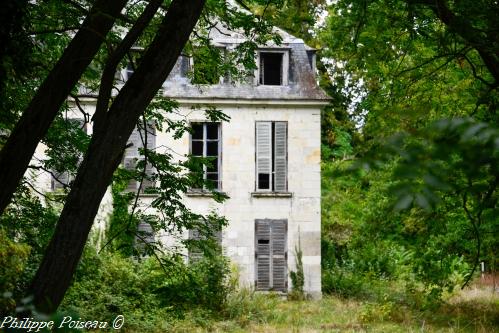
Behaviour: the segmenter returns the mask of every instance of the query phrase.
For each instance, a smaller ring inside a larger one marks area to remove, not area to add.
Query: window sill
[[[260,198],[268,197],[279,198],[290,198],[294,195],[293,194],[292,192],[251,192],[251,196],[253,197]]]
[[[203,191],[199,190],[200,191],[193,190],[189,190],[191,191],[188,191],[184,194],[188,197],[212,197],[215,195],[211,192],[207,191]],[[228,195],[225,192],[219,191],[218,194],[226,196]]]

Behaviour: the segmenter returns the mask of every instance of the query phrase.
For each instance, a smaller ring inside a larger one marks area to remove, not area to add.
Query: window
[[[287,122],[276,122],[260,121],[256,123],[256,191],[287,192]]]
[[[51,180],[51,187],[52,191],[63,189],[71,183],[74,179],[74,175],[73,175],[68,171],[58,172],[54,172],[53,170]]]
[[[51,171],[51,190],[53,191],[62,190],[70,185],[74,181],[76,174],[76,170],[79,166],[83,159],[83,152],[77,152],[76,155],[71,156],[76,159],[76,167],[73,166],[72,171],[65,170],[61,171],[57,171],[55,167]],[[85,119],[74,118],[65,119],[66,124],[66,131],[74,133],[79,135],[82,132],[85,136],[88,132],[88,124]]]
[[[260,55],[260,85],[282,85],[282,67],[283,53],[265,53],[261,52]]]
[[[156,132],[153,124],[148,124],[146,130],[135,128],[130,137],[129,141],[132,145],[125,150],[124,159],[124,168],[131,171],[136,170],[137,162],[144,159],[144,155],[140,155],[140,149],[145,147],[149,150],[154,150],[156,146]],[[142,185],[139,189],[140,183],[140,179],[130,179],[127,189],[129,191],[135,191],[139,190],[143,192],[149,188],[154,187],[154,182],[150,178],[154,172],[151,164],[147,163],[145,167],[145,176],[142,182]]]
[[[127,58],[128,60],[126,66],[123,70],[123,72],[122,70],[124,82],[130,79],[133,74],[135,69],[139,66],[140,62],[142,56],[143,48],[142,48],[138,46],[133,46],[130,53]]]
[[[288,78],[289,56],[288,51],[259,51],[258,72],[258,84],[263,85],[288,85]]]
[[[306,51],[307,55],[308,61],[310,68],[313,72],[315,75],[316,61],[316,51],[314,50],[308,50]]]
[[[271,290],[287,292],[287,220],[283,219],[281,220],[257,219],[255,222],[255,244],[256,272],[255,286],[256,290]]]
[[[219,84],[223,73],[222,68],[223,68],[225,53],[225,47],[209,46],[204,46],[193,49],[193,70],[192,83],[197,84]]]
[[[214,188],[220,190],[221,188],[221,179],[220,175],[221,163],[221,134],[220,123],[198,122],[190,124],[192,127],[190,151],[192,156],[197,157],[209,158],[210,161],[210,165],[203,165],[203,179],[211,182]]]
[[[185,55],[181,55],[179,61],[179,67],[180,77],[186,78],[188,76],[188,72],[190,71],[191,66],[189,57]]]
[[[128,62],[125,71],[125,81],[129,80],[133,74],[134,72],[134,67],[132,63],[130,62]]]
[[[193,263],[197,262],[202,259],[203,255],[203,249],[195,244],[189,249],[188,257],[190,262]],[[207,241],[206,236],[202,236],[199,230],[194,229],[189,231],[189,236],[188,234],[189,240],[199,241],[203,241]],[[216,242],[217,250],[221,250],[222,238],[222,234],[220,230],[214,234],[212,241]]]
[[[152,244],[155,242],[154,235],[154,231],[151,225],[145,221],[140,221],[137,227],[137,234],[135,237],[135,248],[141,252],[143,252],[147,251],[147,244]]]

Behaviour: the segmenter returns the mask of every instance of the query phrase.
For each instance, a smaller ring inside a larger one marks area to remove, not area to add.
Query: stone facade
[[[208,122],[203,111],[193,110],[192,106],[214,106],[230,117],[230,121],[220,123],[220,172],[219,176],[220,190],[228,195],[229,199],[220,204],[204,193],[194,192],[184,194],[183,200],[195,213],[206,214],[214,210],[227,218],[229,223],[222,233],[222,245],[224,253],[239,268],[241,285],[252,287],[258,279],[257,254],[256,221],[285,221],[284,250],[286,289],[291,287],[289,272],[295,269],[295,250],[300,243],[303,254],[303,262],[305,277],[305,291],[314,297],[321,297],[321,270],[320,235],[321,229],[320,204],[320,109],[329,102],[327,96],[317,86],[315,75],[315,51],[306,46],[303,41],[280,31],[283,38],[282,45],[264,46],[256,54],[258,67],[263,66],[259,58],[262,52],[282,54],[281,67],[281,84],[268,85],[259,83],[260,67],[255,73],[255,78],[251,78],[245,83],[230,82],[226,79],[211,85],[193,85],[182,72],[182,61],[181,57],[162,89],[163,96],[179,101],[179,114],[185,116],[189,122],[196,123]],[[260,191],[257,184],[257,147],[256,122],[281,122],[286,124],[286,144],[285,190]],[[189,155],[191,148],[191,136],[187,134],[175,141],[170,134],[157,131],[155,141],[158,152],[167,147],[181,155]],[[242,41],[242,36],[221,29],[220,34],[212,36],[213,42],[229,51]],[[104,199],[96,221],[97,225],[103,226],[112,208],[111,198],[108,192]],[[142,194],[140,201],[141,207],[149,207],[155,196]],[[155,236],[166,245],[175,244],[175,238],[164,234]],[[37,182],[50,189],[50,174],[39,176]],[[94,114],[94,100],[90,99],[83,106],[89,114]],[[43,157],[43,145],[36,154]],[[123,69],[121,75],[124,82],[127,74]],[[146,208],[148,213],[156,213],[150,208]],[[269,242],[264,240],[262,244],[266,246]],[[78,117],[76,110],[73,117]]]

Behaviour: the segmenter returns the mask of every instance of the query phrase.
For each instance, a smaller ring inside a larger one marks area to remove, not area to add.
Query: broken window
[[[283,53],[279,52],[260,52],[260,67],[259,83],[262,85],[283,85]]]
[[[255,286],[256,290],[271,290],[287,292],[287,220],[283,219],[279,220],[263,219],[257,219],[255,222],[255,245],[256,271]]]
[[[203,165],[202,178],[206,181],[211,182],[214,189],[221,189],[221,179],[220,175],[221,161],[221,136],[220,123],[202,122],[192,123],[192,125],[190,152],[193,157],[200,157],[209,159],[209,165]]]
[[[135,171],[137,167],[137,163],[142,160],[144,160],[144,155],[140,153],[142,149],[146,148],[149,150],[154,151],[156,146],[156,133],[154,124],[148,122],[146,130],[135,128],[127,142],[132,145],[125,150],[123,162],[125,170]],[[153,174],[153,166],[148,162],[145,166],[145,174],[142,180],[142,185],[140,181],[141,176],[137,176],[130,180],[128,184],[127,190],[134,192],[138,190],[143,193],[148,189],[154,187],[154,182],[151,178]]]
[[[266,191],[283,192],[287,191],[287,122],[280,122],[260,121],[256,123],[256,187],[257,191]]]

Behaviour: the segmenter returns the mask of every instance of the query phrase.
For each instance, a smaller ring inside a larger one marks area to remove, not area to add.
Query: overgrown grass
[[[499,332],[499,295],[489,292],[467,290],[449,299],[438,308],[431,311],[421,311],[389,301],[370,302],[327,296],[318,301],[288,301],[272,295],[253,294],[247,291],[230,296],[235,298],[231,305],[234,312],[223,314],[217,318],[202,318],[199,313],[194,312],[185,319],[172,324],[168,330],[173,332],[359,332]]]

